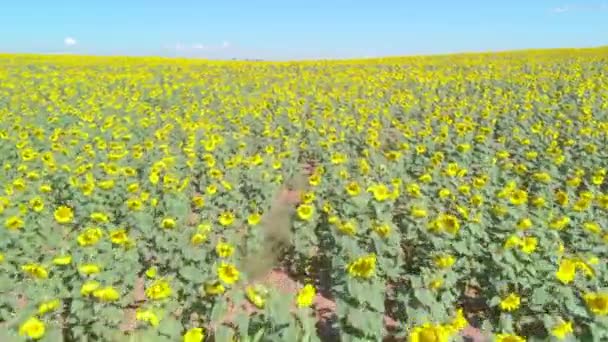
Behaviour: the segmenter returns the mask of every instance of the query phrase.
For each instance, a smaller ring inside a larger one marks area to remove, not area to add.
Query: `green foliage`
[[[0,340],[16,340],[41,334],[45,340],[96,340],[171,341],[204,336],[220,341],[321,341],[316,327],[321,295],[336,303],[333,329],[346,341],[378,341],[390,333],[403,338],[429,333],[455,340],[474,313],[488,333],[533,341],[553,339],[602,341],[608,338],[607,282],[608,234],[607,152],[608,70],[604,49],[325,62],[279,63],[240,63],[155,59],[0,56]],[[271,269],[287,269],[298,284],[295,292],[260,287]],[[314,285],[315,293],[303,291],[304,282]]]

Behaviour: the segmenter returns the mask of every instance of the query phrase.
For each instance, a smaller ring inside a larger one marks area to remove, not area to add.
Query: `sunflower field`
[[[291,62],[249,62],[151,58],[0,55],[0,340],[5,341],[346,341],[461,341],[464,329],[475,326],[488,341],[607,341],[608,329],[608,48],[598,48],[355,60]],[[298,286],[287,294],[256,280],[270,269],[283,269]],[[328,328],[335,334],[329,338],[321,331],[317,300],[322,295],[336,304]],[[299,197],[290,204],[274,198],[282,189]],[[229,323],[222,318],[244,302],[254,310],[235,313]]]

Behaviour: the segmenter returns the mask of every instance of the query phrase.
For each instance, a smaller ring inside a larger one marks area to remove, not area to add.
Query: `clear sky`
[[[283,0],[216,1],[192,0],[106,0],[54,1],[2,0],[0,7],[0,52],[64,53],[110,55],[152,55],[215,58],[243,58],[288,59],[361,57],[554,47],[582,47],[608,44],[608,1],[556,1],[548,0],[470,1],[322,0],[293,1]]]

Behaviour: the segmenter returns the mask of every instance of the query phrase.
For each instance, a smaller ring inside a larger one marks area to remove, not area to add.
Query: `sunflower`
[[[500,308],[505,311],[513,311],[517,310],[520,306],[520,302],[521,300],[519,296],[515,293],[510,293],[509,295],[501,300],[499,304]]]
[[[359,257],[347,265],[347,272],[352,276],[359,278],[369,278],[373,276],[375,271],[376,265],[376,254],[370,254],[368,255]]]
[[[299,218],[304,221],[309,221],[311,220],[313,216],[315,211],[313,206],[309,204],[303,204],[299,206],[298,206],[297,210],[296,210],[298,218]]]
[[[57,223],[64,224],[70,223],[72,222],[74,218],[74,214],[73,210],[69,207],[65,206],[59,206],[54,212],[54,217]]]
[[[226,263],[222,263],[218,266],[217,273],[218,271],[218,276],[222,282],[223,282],[229,285],[233,284],[237,281],[238,281],[240,277],[240,273],[236,267],[234,265]]]

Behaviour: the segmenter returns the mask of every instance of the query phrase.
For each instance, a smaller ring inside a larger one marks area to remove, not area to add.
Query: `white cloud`
[[[557,7],[552,9],[551,11],[555,13],[564,13],[570,10],[571,9],[567,6],[562,6],[564,7]]]
[[[218,45],[210,45],[199,43],[186,44],[179,42],[173,45],[165,46],[165,49],[172,50],[179,52],[192,52],[190,53],[199,52],[217,52],[232,49],[233,45],[228,41],[224,41]]]
[[[43,54],[50,55],[70,55],[74,54],[74,52],[66,51],[59,51],[55,52],[48,52]]]
[[[551,9],[551,12],[558,14],[569,12],[587,12],[600,11],[604,11],[608,10],[608,3],[603,3],[597,4],[599,3],[591,4],[574,4],[557,7]]]
[[[64,44],[67,46],[72,46],[77,44],[77,40],[71,37],[66,37],[64,40]]]

